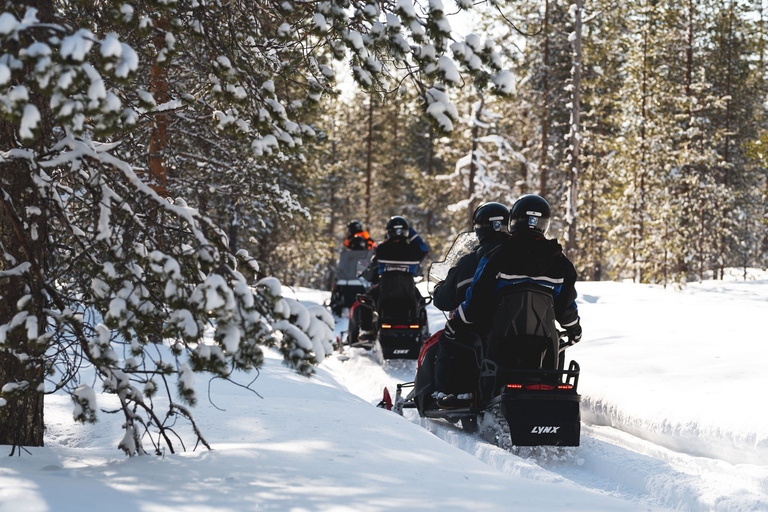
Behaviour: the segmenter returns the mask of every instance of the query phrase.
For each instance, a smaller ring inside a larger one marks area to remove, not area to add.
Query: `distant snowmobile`
[[[331,311],[338,317],[342,315],[344,309],[349,309],[355,303],[357,295],[365,293],[371,287],[371,283],[360,276],[368,266],[374,250],[363,249],[361,250],[348,250],[341,253],[339,259],[336,274],[335,282],[332,289],[330,304]]]
[[[465,343],[468,359],[476,361],[477,381],[471,406],[455,409],[441,409],[436,405],[434,378],[435,358],[440,331],[427,340],[419,354],[417,371],[414,382],[398,384],[394,403],[387,389],[380,405],[401,414],[405,408],[415,408],[421,417],[442,419],[459,423],[466,432],[478,432],[501,447],[552,445],[557,446],[578,446],[580,439],[580,396],[577,391],[580,369],[578,363],[572,360],[565,370],[565,349],[573,344],[555,327],[552,295],[536,284],[521,284],[499,298],[487,340],[481,340],[476,334]],[[452,252],[472,250],[471,244],[454,244],[445,261],[457,261],[460,256]],[[430,271],[430,280],[446,275],[445,265],[437,265],[437,272]],[[494,348],[494,359],[489,357],[491,343]],[[403,397],[403,389],[411,390]]]
[[[426,311],[426,303],[414,283],[414,276],[409,272],[389,271],[382,274],[378,285],[379,291],[377,300],[365,295],[358,295],[358,301],[354,307],[369,308],[373,314],[373,339],[346,341],[352,347],[362,347],[376,352],[383,359],[416,359],[429,333]]]

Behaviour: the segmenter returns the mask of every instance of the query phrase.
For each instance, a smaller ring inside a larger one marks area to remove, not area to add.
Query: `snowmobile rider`
[[[376,242],[372,240],[368,232],[364,230],[360,221],[358,220],[352,220],[347,226],[346,238],[344,239],[344,246],[351,250],[368,250],[376,246]]]
[[[363,274],[364,278],[374,284],[366,294],[376,303],[379,295],[379,277],[386,271],[407,271],[415,276],[420,275],[422,262],[429,252],[429,248],[417,232],[410,226],[405,218],[401,216],[392,216],[386,224],[386,238],[375,247],[375,251],[370,265]],[[368,341],[373,338],[372,311],[366,308],[353,307],[350,313],[349,338],[351,343],[355,343],[358,338],[358,329],[360,341]]]
[[[376,248],[371,264],[362,276],[375,284],[382,273],[390,270],[407,271],[415,275],[420,275],[422,262],[429,252],[429,248],[417,232],[410,226],[405,218],[401,216],[392,216],[386,226],[386,238]]]
[[[508,236],[509,208],[497,202],[486,202],[477,207],[473,214],[473,228],[479,244],[474,251],[461,257],[449,271],[444,281],[437,284],[433,292],[433,304],[442,311],[454,311],[465,299],[466,291],[469,287],[479,263],[484,256],[488,255],[500,245]]]
[[[517,199],[510,213],[509,224],[510,236],[491,254],[482,258],[466,296],[446,325],[438,346],[438,358],[451,358],[458,351],[463,352],[457,357],[466,357],[466,350],[460,347],[462,341],[467,339],[470,332],[475,332],[484,340],[493,321],[492,316],[497,299],[502,290],[523,283],[540,285],[553,295],[555,318],[573,343],[580,341],[582,333],[576,302],[575,282],[578,276],[572,263],[565,255],[559,243],[546,237],[551,215],[549,204],[541,196],[530,194]],[[452,408],[467,406],[473,401],[472,391],[476,384],[475,371],[456,374],[446,364],[436,367],[436,398],[439,407]]]

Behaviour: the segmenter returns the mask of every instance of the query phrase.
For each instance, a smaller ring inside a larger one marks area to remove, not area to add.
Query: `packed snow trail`
[[[736,466],[724,461],[693,456],[669,450],[611,427],[582,425],[581,447],[569,449],[541,448],[523,448],[521,454],[510,453],[445,421],[420,418],[414,410],[406,410],[405,417],[424,427],[445,441],[469,453],[501,472],[540,482],[556,482],[565,479],[583,487],[615,496],[621,499],[676,510],[701,511],[768,510],[767,487],[768,467],[744,465]],[[393,394],[397,382],[412,381],[415,365],[404,362],[387,363],[383,366],[362,349],[350,349],[351,358],[344,362],[331,360],[327,363],[333,374],[352,392],[374,404],[378,402],[386,385]]]
[[[587,293],[580,300],[583,322],[592,328],[592,336],[585,330],[585,341],[567,352],[567,359],[577,359],[583,368],[580,389],[583,413],[581,446],[573,449],[521,449],[518,454],[507,452],[444,421],[420,419],[414,410],[406,410],[406,417],[501,472],[541,482],[568,480],[580,486],[648,506],[691,511],[768,511],[768,461],[764,455],[768,437],[764,428],[766,416],[758,396],[760,373],[756,366],[768,359],[746,359],[721,339],[751,340],[756,354],[765,355],[764,342],[756,340],[758,313],[768,299],[768,282],[694,285],[683,292],[646,286],[615,283],[582,283]],[[326,363],[343,386],[373,404],[378,403],[386,385],[394,396],[397,382],[413,381],[415,362],[388,362],[382,365],[362,349],[346,349],[349,360],[342,362],[333,358]],[[442,313],[430,307],[430,322],[433,333],[445,323]],[[634,318],[651,319],[626,331]],[[346,320],[340,318],[337,331],[344,330]],[[699,384],[717,382],[716,388]],[[731,415],[721,419],[718,412]]]

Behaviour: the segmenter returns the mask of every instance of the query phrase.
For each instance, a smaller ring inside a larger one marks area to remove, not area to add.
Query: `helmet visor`
[[[541,232],[546,234],[548,230],[550,224],[550,220],[551,219],[533,215],[529,215],[527,218],[527,227]]]

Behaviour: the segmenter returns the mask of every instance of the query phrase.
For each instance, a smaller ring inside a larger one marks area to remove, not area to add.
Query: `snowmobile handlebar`
[[[559,339],[559,351],[562,352],[567,348],[576,344],[570,337],[566,331],[558,331]]]

